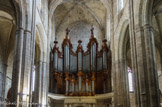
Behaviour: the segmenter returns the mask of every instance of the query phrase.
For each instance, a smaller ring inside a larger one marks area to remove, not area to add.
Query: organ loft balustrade
[[[76,52],[75,52],[71,49],[73,49],[72,44],[68,35],[69,34],[69,30],[67,28],[66,32],[66,36],[62,43],[62,53],[59,49],[57,45],[59,43],[56,41],[54,41],[54,46],[51,52],[50,66],[51,70],[50,83],[50,92],[57,94],[64,94],[67,96],[94,96],[95,94],[99,94],[108,93],[112,91],[111,80],[111,53],[110,48],[106,45],[107,40],[105,39],[104,38],[102,48],[99,52],[98,49],[98,44],[97,40],[94,36],[93,31],[94,30],[92,27],[91,32],[91,36],[89,40],[89,42],[87,46],[87,51],[84,51],[82,47],[82,42],[80,39],[78,42],[78,46]]]

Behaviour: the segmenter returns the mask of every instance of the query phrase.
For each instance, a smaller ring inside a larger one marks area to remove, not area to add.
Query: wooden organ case
[[[84,52],[84,51],[82,47],[82,42],[80,39],[78,42],[78,46],[76,52],[73,51],[71,42],[68,36],[69,31],[67,30],[66,36],[62,44],[62,52],[60,52],[57,45],[58,41],[54,41],[54,47],[51,52],[50,65],[50,89],[49,91],[56,94],[64,94],[67,96],[92,96],[96,94],[99,94],[108,93],[112,91],[111,80],[111,52],[109,48],[106,43],[107,42],[104,38],[102,48],[99,52],[98,49],[98,43],[93,33],[93,27],[91,30],[91,36],[89,42],[87,46],[87,51]]]

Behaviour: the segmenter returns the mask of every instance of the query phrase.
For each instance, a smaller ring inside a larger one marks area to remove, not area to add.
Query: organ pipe
[[[63,82],[57,82],[58,85],[55,86],[59,86],[59,89],[61,88],[60,93],[64,93],[67,96],[89,96],[94,95],[100,91],[106,90],[104,88],[105,79],[111,80],[110,72],[108,72],[111,63],[111,59],[108,54],[110,50],[106,43],[107,42],[104,38],[102,48],[99,52],[98,49],[98,44],[97,40],[94,36],[93,29],[91,29],[91,36],[89,42],[87,46],[87,51],[84,51],[82,47],[82,42],[80,39],[78,42],[78,46],[76,51],[75,53],[72,49],[72,44],[68,35],[69,34],[69,30],[67,29],[66,35],[64,41],[63,39],[62,48],[63,52],[60,52],[58,47],[57,46],[57,41],[53,42],[55,43],[54,47],[52,51],[53,55],[52,66],[54,74],[54,78],[58,81],[57,79],[63,80]],[[109,88],[111,88],[111,84],[110,81],[109,82]],[[110,90],[105,92],[110,92],[111,89],[106,89]],[[58,87],[54,87],[57,88],[58,88]]]

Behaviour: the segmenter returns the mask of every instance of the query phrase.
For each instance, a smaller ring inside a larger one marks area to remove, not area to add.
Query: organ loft
[[[55,40],[53,49],[51,50],[50,67],[52,74],[50,77],[50,82],[51,92],[57,94],[63,94],[66,96],[93,96],[96,94],[100,94],[109,93],[112,91],[111,78],[111,52],[109,46],[105,43],[108,41],[104,38],[101,50],[98,49],[98,44],[97,40],[94,36],[93,32],[94,28],[92,28],[91,31],[91,35],[89,41],[87,45],[87,49],[85,52],[82,47],[82,42],[84,42],[85,41],[78,40],[78,44],[77,49],[76,51],[73,51],[73,47],[69,37],[69,34],[70,30],[66,29],[66,35],[62,43],[62,51],[60,51],[58,45],[57,47],[58,41]]]

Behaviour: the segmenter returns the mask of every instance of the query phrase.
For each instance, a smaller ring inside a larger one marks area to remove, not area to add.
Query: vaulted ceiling
[[[60,28],[61,25],[65,23],[69,24],[79,20],[83,20],[91,23],[96,24],[100,27],[99,28],[103,30],[105,28],[106,24],[106,12],[107,12],[105,7],[103,3],[99,0],[65,0],[59,5],[58,5],[54,13],[55,25],[56,30]]]
[[[53,23],[55,31],[55,36],[60,43],[63,39],[65,35],[65,30],[68,26],[71,30],[70,37],[73,43],[77,46],[77,41],[80,40],[84,41],[84,43],[82,45],[86,48],[90,35],[90,30],[92,26],[95,28],[94,34],[95,34],[97,39],[98,39],[100,44],[101,44],[104,37],[105,37],[106,25],[107,21],[106,20],[108,11],[107,8],[103,2],[105,0],[62,0],[56,8],[53,14]],[[75,48],[74,49],[75,51]]]

